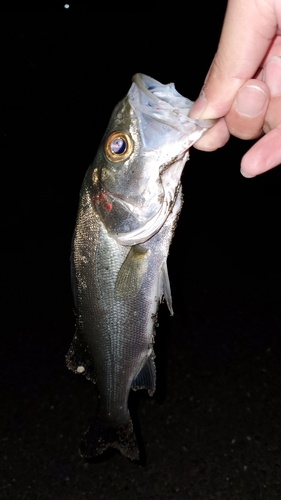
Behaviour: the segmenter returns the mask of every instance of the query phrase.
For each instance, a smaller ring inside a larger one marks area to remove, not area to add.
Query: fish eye
[[[119,154],[123,154],[126,150],[126,142],[123,138],[119,137],[117,137],[111,141],[110,147],[112,152],[119,155]]]
[[[113,131],[107,138],[104,145],[104,151],[107,158],[108,159],[113,162],[118,162],[126,160],[131,154],[133,150],[133,142],[131,138],[127,133],[120,131]]]

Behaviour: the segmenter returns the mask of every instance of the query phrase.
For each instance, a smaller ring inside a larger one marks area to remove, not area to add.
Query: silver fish
[[[98,396],[98,413],[85,435],[80,446],[81,456],[88,457],[97,456],[109,447],[118,448],[123,455],[133,460],[139,458],[139,451],[128,407],[129,389],[147,389],[151,396],[155,390],[156,379],[153,346],[154,340],[154,330],[159,304],[164,297],[172,316],[172,301],[167,268],[167,258],[171,241],[182,204],[181,175],[192,145],[214,122],[189,119],[188,115],[192,102],[177,92],[173,83],[165,85],[143,74],[136,74],[128,93],[115,108],[95,158],[85,175],[80,194],[80,200],[71,253],[73,288],[76,312],[76,330],[72,344],[67,355],[67,366],[76,373],[81,373],[97,384]]]

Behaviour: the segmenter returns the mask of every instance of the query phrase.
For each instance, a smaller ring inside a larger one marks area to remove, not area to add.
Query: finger
[[[254,76],[266,54],[276,33],[277,25],[275,10],[273,8],[273,0],[265,2],[254,0],[229,0],[218,49],[200,95],[189,115],[194,118],[215,118],[223,116],[228,112],[238,90],[246,81]]]
[[[281,96],[277,97],[272,97],[270,100],[267,112],[265,118],[263,129],[264,132],[267,133],[271,130],[275,128],[280,124],[281,120]]]
[[[262,134],[263,130],[265,116],[268,108],[270,95],[268,86],[262,81],[251,79],[246,82],[239,90],[228,114],[226,115],[225,120],[231,134],[242,139],[253,139],[258,137]]]
[[[274,56],[266,62],[265,66],[263,71],[262,78],[269,88],[271,96],[267,112],[265,117],[264,132],[268,132],[270,130],[274,128],[280,123],[281,117],[281,57]],[[281,55],[281,47],[279,47],[280,53]]]
[[[213,151],[224,146],[228,140],[230,135],[225,121],[222,117],[218,122],[203,135],[194,145],[195,148],[204,151]]]
[[[278,126],[269,132],[260,139],[254,145],[244,156],[241,163],[241,173],[246,177],[253,177],[269,170],[275,167],[281,163],[281,123]]]
[[[271,44],[269,49],[266,54],[266,56],[262,63],[262,65],[264,68],[266,64],[272,60],[277,58],[281,56],[281,36],[280,34],[275,36]],[[281,20],[281,6],[280,9],[280,15],[279,20]]]
[[[269,87],[271,96],[280,96],[281,94],[281,45],[279,48],[280,52],[280,56],[274,56],[269,60],[266,63],[263,70],[262,79]]]

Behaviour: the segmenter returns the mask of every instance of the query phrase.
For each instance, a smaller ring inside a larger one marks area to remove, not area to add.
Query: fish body
[[[67,356],[67,366],[77,373],[82,373],[89,379],[97,384],[98,396],[98,413],[83,439],[80,448],[81,455],[87,457],[97,456],[109,447],[117,448],[126,456],[132,459],[139,459],[139,452],[128,407],[129,389],[147,389],[151,395],[155,392],[156,378],[153,349],[154,330],[159,304],[164,297],[172,315],[172,301],[167,268],[167,256],[182,203],[180,178],[189,153],[190,146],[213,124],[209,121],[201,122],[187,118],[192,103],[177,92],[173,84],[164,85],[145,75],[137,74],[127,95],[115,108],[95,158],[87,171],[82,185],[76,225],[73,237],[71,257],[72,281],[76,313],[76,332]]]

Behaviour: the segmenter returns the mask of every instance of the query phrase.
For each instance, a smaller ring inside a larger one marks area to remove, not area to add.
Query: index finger
[[[190,117],[204,119],[223,117],[229,111],[236,94],[243,83],[254,76],[262,62],[268,50],[277,31],[277,21],[274,6],[275,0],[234,0],[229,0],[217,53],[210,68],[200,95],[190,112]]]

